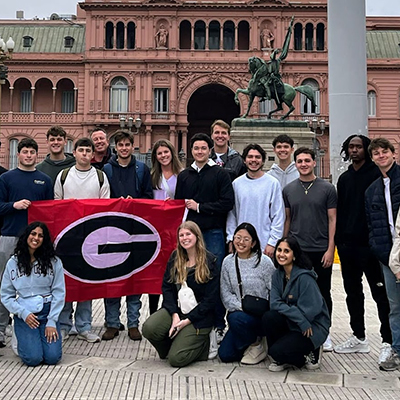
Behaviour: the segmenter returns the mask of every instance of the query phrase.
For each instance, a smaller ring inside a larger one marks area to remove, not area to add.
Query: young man
[[[198,133],[193,136],[190,142],[191,151],[194,160],[193,164],[184,170],[178,175],[175,195],[175,199],[185,199],[185,203],[188,210],[187,220],[193,221],[197,223],[202,231],[207,249],[217,257],[217,265],[220,270],[225,253],[225,238],[224,231],[228,212],[232,209],[234,202],[234,197],[232,185],[229,175],[225,169],[221,168],[213,161],[209,159],[210,153],[213,143],[209,136],[204,133]],[[220,303],[215,324],[218,341],[222,340],[225,326],[225,311],[220,301]]]
[[[57,176],[54,188],[54,199],[89,199],[110,198],[110,188],[108,180],[105,174],[101,171],[96,170],[91,164],[94,148],[93,142],[88,138],[81,138],[76,141],[73,153],[76,160],[76,165],[61,171]],[[92,301],[77,302],[75,317],[75,326],[78,333],[78,339],[93,343],[100,341],[100,337],[91,331],[92,313]],[[72,327],[72,302],[66,302],[59,319],[63,342],[69,337],[69,333]]]
[[[280,135],[275,138],[272,143],[274,150],[275,155],[278,157],[278,164],[274,163],[268,173],[279,181],[282,189],[289,183],[299,178],[299,172],[298,172],[294,161],[291,160],[291,157],[294,151],[294,142],[292,138],[284,134],[285,135]]]
[[[378,365],[387,360],[391,353],[391,347],[392,339],[388,316],[390,311],[382,274],[378,260],[372,255],[368,243],[368,230],[365,212],[365,191],[380,175],[379,169],[372,161],[367,150],[371,140],[364,135],[352,135],[343,142],[341,153],[344,157],[344,161],[351,160],[352,162],[347,171],[340,176],[337,185],[338,202],[337,207],[337,219],[335,239],[341,264],[341,269],[344,287],[347,296],[346,301],[350,319],[350,323],[353,333],[346,341],[334,347],[334,351],[338,353],[367,353],[371,350],[365,334],[364,307],[364,297],[362,279],[364,273],[368,281],[372,296],[376,303],[381,324],[380,330],[383,343],[378,361]]]
[[[36,169],[43,172],[49,176],[54,183],[57,176],[60,171],[71,166],[75,165],[75,159],[72,154],[66,153],[63,151],[67,141],[66,138],[66,133],[64,129],[60,126],[52,126],[47,132],[46,136],[49,153],[43,161],[36,166]]]
[[[227,222],[227,239],[230,243],[230,251],[232,245],[233,235],[237,226],[243,222],[248,222],[254,225],[260,238],[261,246],[265,254],[272,258],[274,253],[276,243],[282,236],[284,227],[285,213],[281,188],[279,182],[273,177],[267,174],[262,170],[266,159],[266,153],[260,145],[256,144],[250,144],[244,149],[242,157],[247,168],[247,173],[236,179],[233,183],[235,202],[234,208],[229,212]]]
[[[109,163],[104,166],[103,170],[106,174],[110,183],[112,198],[145,198],[149,199],[153,197],[150,173],[149,169],[146,165],[139,161],[132,155],[134,139],[132,134],[127,131],[117,131],[114,137],[117,154],[110,159]],[[108,298],[104,300],[105,306],[105,317],[107,328],[102,337],[103,340],[110,340],[119,335],[120,325],[120,314],[121,298]],[[139,314],[141,306],[140,295],[130,295],[126,296],[128,327],[128,335],[131,340],[142,340],[142,335],[138,329],[139,323]]]
[[[242,157],[240,155],[237,151],[229,147],[230,133],[230,126],[222,120],[215,120],[211,127],[211,137],[214,145],[211,151],[211,159],[218,165],[225,169],[230,175],[232,181],[246,172]]]
[[[4,173],[0,177],[0,214],[3,218],[3,223],[0,240],[0,282],[7,262],[14,250],[20,233],[27,226],[28,220],[28,210],[32,201],[53,199],[53,185],[51,179],[45,174],[36,170],[36,166],[38,147],[36,141],[30,138],[25,138],[20,141],[17,148],[18,168]],[[0,347],[5,347],[5,340],[4,336],[6,328],[9,322],[9,315],[8,310],[0,303]]]
[[[102,169],[107,162],[108,162],[112,155],[111,150],[109,146],[109,142],[107,138],[107,134],[104,129],[100,128],[95,128],[90,132],[90,137],[93,142],[95,147],[92,158],[91,163],[94,167],[98,169]]]
[[[290,235],[296,238],[302,249],[308,256],[318,276],[317,282],[321,292],[327,304],[330,315],[332,315],[331,280],[335,246],[334,239],[336,224],[336,216],[337,198],[336,191],[333,185],[315,176],[314,171],[316,164],[314,150],[302,147],[294,151],[294,159],[300,177],[286,186],[283,190],[286,214],[284,236]],[[329,335],[324,345],[324,351],[332,351],[333,347]]]
[[[372,253],[377,257],[381,265],[385,282],[386,291],[390,307],[389,321],[392,335],[392,344],[390,356],[380,364],[380,369],[389,371],[400,368],[400,285],[397,277],[389,267],[389,256],[392,249],[393,240],[399,236],[399,231],[396,232],[395,223],[398,214],[400,202],[400,166],[395,163],[395,148],[386,138],[378,138],[371,141],[368,150],[373,162],[378,166],[381,176],[369,186],[365,193],[365,205],[367,221],[369,232],[369,241]],[[395,262],[398,262],[398,247],[396,246],[392,258],[391,264],[395,267]]]

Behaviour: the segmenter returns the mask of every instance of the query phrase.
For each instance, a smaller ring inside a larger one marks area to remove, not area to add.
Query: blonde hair
[[[165,139],[159,139],[154,145],[152,151],[151,158],[152,164],[151,175],[152,187],[155,189],[160,189],[160,187],[162,172],[161,165],[157,159],[157,151],[159,147],[166,147],[170,150],[171,154],[171,161],[173,174],[177,175],[181,172],[183,168],[181,162],[180,162],[175,148],[169,140]]]
[[[195,281],[198,283],[205,283],[211,279],[210,275],[210,271],[207,264],[207,253],[204,240],[199,226],[195,222],[187,221],[180,225],[177,231],[177,247],[175,260],[171,272],[171,282],[181,284],[187,279],[187,273],[186,264],[189,259],[186,250],[181,245],[179,241],[179,234],[181,229],[187,229],[197,237],[195,248],[196,252],[195,273]]]

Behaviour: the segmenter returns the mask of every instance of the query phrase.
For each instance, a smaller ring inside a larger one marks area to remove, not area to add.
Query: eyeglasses
[[[234,241],[239,242],[244,241],[244,243],[249,243],[253,240],[252,239],[248,237],[234,236]]]

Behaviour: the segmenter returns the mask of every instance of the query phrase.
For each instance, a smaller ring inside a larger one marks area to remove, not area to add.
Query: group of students
[[[152,153],[152,182],[145,186],[154,188],[151,197],[166,200],[170,198],[183,199],[188,210],[187,221],[178,228],[177,247],[167,265],[162,287],[163,301],[161,309],[157,311],[158,295],[150,302],[151,316],[143,326],[143,335],[153,344],[161,358],[167,358],[172,366],[184,366],[195,360],[207,360],[210,356],[210,342],[218,330],[220,346],[217,353],[223,362],[240,361],[244,364],[256,364],[271,355],[270,371],[280,371],[291,365],[313,369],[319,366],[323,345],[333,348],[329,336],[331,308],[330,285],[336,223],[336,193],[334,187],[314,175],[315,156],[310,148],[297,149],[292,163],[293,140],[284,134],[273,141],[274,150],[280,161],[267,175],[262,171],[267,154],[258,144],[250,144],[244,149],[242,157],[229,146],[229,125],[219,120],[212,125],[211,135],[197,134],[191,139],[192,165],[183,171],[172,143],[164,140],[157,142]],[[36,318],[40,312],[50,312],[60,297],[51,293],[45,283],[43,291],[41,310],[29,312],[20,303],[24,297],[15,285],[17,280],[23,287],[38,276],[54,277],[59,261],[53,253],[46,252],[46,260],[38,251],[47,240],[47,228],[42,225],[27,227],[6,267],[9,279],[3,277],[1,293],[3,304],[32,329],[43,324],[44,335],[39,336],[44,348],[57,346],[61,358],[61,330],[51,325],[58,318]],[[125,191],[130,186],[122,184],[130,177],[123,170],[137,160],[132,159],[133,139],[122,134],[115,136],[117,153],[103,169],[111,187],[111,197],[141,198]],[[367,352],[363,315],[357,316],[359,310],[364,311],[361,278],[353,278],[358,307],[350,306],[349,299],[354,299],[348,289],[349,274],[343,274],[352,327],[355,332],[346,342],[334,347],[337,353]],[[113,339],[120,331],[119,311],[120,299],[105,299],[107,328],[102,339]],[[397,335],[396,327],[393,342],[390,333],[383,332],[385,359],[378,362],[386,369],[389,361],[396,367]],[[132,318],[132,303],[140,304],[140,299],[127,296],[129,338],[136,340],[142,339],[138,327],[138,307]],[[358,136],[344,143],[346,156],[350,155],[356,172],[370,167],[360,162],[358,142],[365,140]],[[348,261],[343,250],[357,237],[344,226],[341,239],[336,228],[339,255],[344,254],[344,269],[349,272]],[[364,186],[354,185],[363,204],[357,206],[354,228],[360,220],[367,226],[368,204],[364,213]],[[46,360],[45,351],[32,362],[25,356],[26,350],[18,339],[18,354],[30,366]],[[388,316],[375,288],[374,294],[383,328]],[[367,227],[373,234],[378,211],[372,204],[372,222]],[[396,301],[390,290],[391,330]],[[25,248],[26,257],[20,263],[18,245]],[[364,253],[369,244],[359,242],[354,246]],[[346,220],[346,206],[341,204],[341,214],[341,221]],[[393,204],[393,215],[398,211],[397,196]],[[307,224],[306,218],[315,218],[316,224]],[[23,340],[19,330],[15,324],[16,337]],[[117,180],[115,171],[111,173],[106,169],[119,168]],[[386,258],[381,260],[382,268],[388,268]],[[394,157],[385,155],[391,162],[389,169],[393,167]],[[377,277],[381,293],[385,285]],[[226,319],[230,327],[223,337]],[[19,206],[28,208],[29,204],[14,202]],[[386,284],[391,281],[384,270]],[[76,152],[77,165],[82,156]],[[379,250],[383,246],[380,241],[383,235],[380,231]],[[376,251],[372,233],[372,251]],[[93,333],[93,342],[101,340]],[[352,164],[344,176],[353,171]],[[60,173],[55,183],[60,186]],[[365,154],[368,147],[362,142]],[[228,218],[227,232],[223,231]],[[135,178],[140,175],[135,167]],[[381,170],[377,156],[375,162]]]

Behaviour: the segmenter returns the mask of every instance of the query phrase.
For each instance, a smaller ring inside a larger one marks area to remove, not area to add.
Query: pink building
[[[11,35],[16,43],[13,59],[7,62],[9,69],[8,78],[1,90],[1,162],[7,167],[15,167],[16,142],[27,134],[38,140],[41,157],[46,153],[45,134],[50,125],[61,124],[66,130],[71,143],[97,125],[105,128],[111,138],[120,125],[120,119],[141,118],[142,124],[135,145],[145,154],[159,138],[169,138],[178,148],[186,150],[189,137],[195,132],[208,131],[213,120],[221,118],[229,122],[240,115],[247,106],[247,97],[240,95],[240,107],[234,103],[234,91],[248,85],[247,59],[254,55],[268,59],[272,48],[281,46],[292,14],[296,17],[289,56],[282,66],[283,80],[295,86],[306,83],[315,87],[317,98],[316,109],[300,95],[295,100],[296,110],[291,119],[326,120],[325,135],[319,138],[321,148],[325,150],[325,165],[328,160],[329,140],[327,40],[327,1],[245,0],[194,1],[176,0],[98,1],[87,0],[77,5],[77,18],[69,20],[57,19],[42,21],[0,20],[0,36],[6,39]],[[400,130],[400,52],[400,18],[369,18],[367,24],[368,78],[368,95],[370,134],[386,136],[397,143]],[[264,118],[271,104],[254,102],[251,118]],[[321,172],[325,177],[330,172],[326,167]]]

